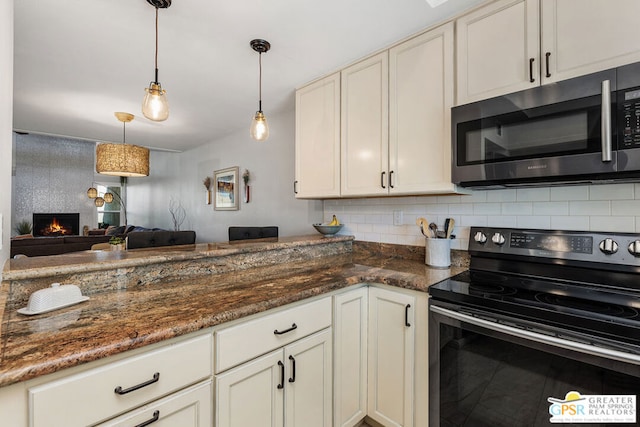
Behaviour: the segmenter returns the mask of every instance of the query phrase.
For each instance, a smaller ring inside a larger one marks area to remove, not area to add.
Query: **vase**
[[[211,192],[210,190],[206,190],[206,204],[209,205],[211,204]]]
[[[249,185],[245,185],[244,188],[244,201],[245,203],[249,203],[250,201],[250,187]]]

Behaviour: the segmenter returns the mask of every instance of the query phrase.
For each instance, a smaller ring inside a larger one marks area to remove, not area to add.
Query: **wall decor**
[[[250,200],[250,186],[248,185],[250,180],[250,174],[247,168],[244,172],[242,176],[242,177],[244,184],[244,202],[249,204]]]
[[[211,204],[211,186],[212,182],[210,177],[208,175],[203,181],[203,185],[205,186],[206,190],[206,204],[209,205]]]
[[[238,210],[238,187],[239,167],[237,166],[214,171],[214,210]]]

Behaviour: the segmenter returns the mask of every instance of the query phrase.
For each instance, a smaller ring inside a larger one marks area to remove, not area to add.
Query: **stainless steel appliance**
[[[469,270],[430,287],[429,324],[430,426],[549,426],[553,398],[560,402],[570,391],[586,395],[640,395],[640,235],[633,234],[513,229],[473,227],[470,245],[471,264]]]
[[[604,182],[627,180],[640,180],[640,87],[640,63],[625,66],[465,105],[452,108],[452,182],[465,187],[486,188],[531,185]]]

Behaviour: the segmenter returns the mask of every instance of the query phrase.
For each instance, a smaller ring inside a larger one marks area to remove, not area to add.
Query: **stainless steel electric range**
[[[560,422],[584,425],[635,425],[638,421],[636,400],[640,394],[640,234],[606,233],[473,227],[469,249],[471,260],[470,270],[432,286],[430,290],[430,426],[544,426]]]

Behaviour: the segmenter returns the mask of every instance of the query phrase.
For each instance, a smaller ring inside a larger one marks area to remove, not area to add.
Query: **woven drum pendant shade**
[[[107,175],[126,177],[141,177],[149,175],[149,149],[139,146],[126,144],[126,124],[135,118],[132,114],[123,112],[116,112],[115,115],[118,120],[123,123],[123,144],[107,143],[102,143],[97,145],[96,150],[96,172]]]
[[[96,147],[96,172],[107,175],[131,177],[140,177],[149,175],[149,150],[144,147],[126,144],[102,143]]]

